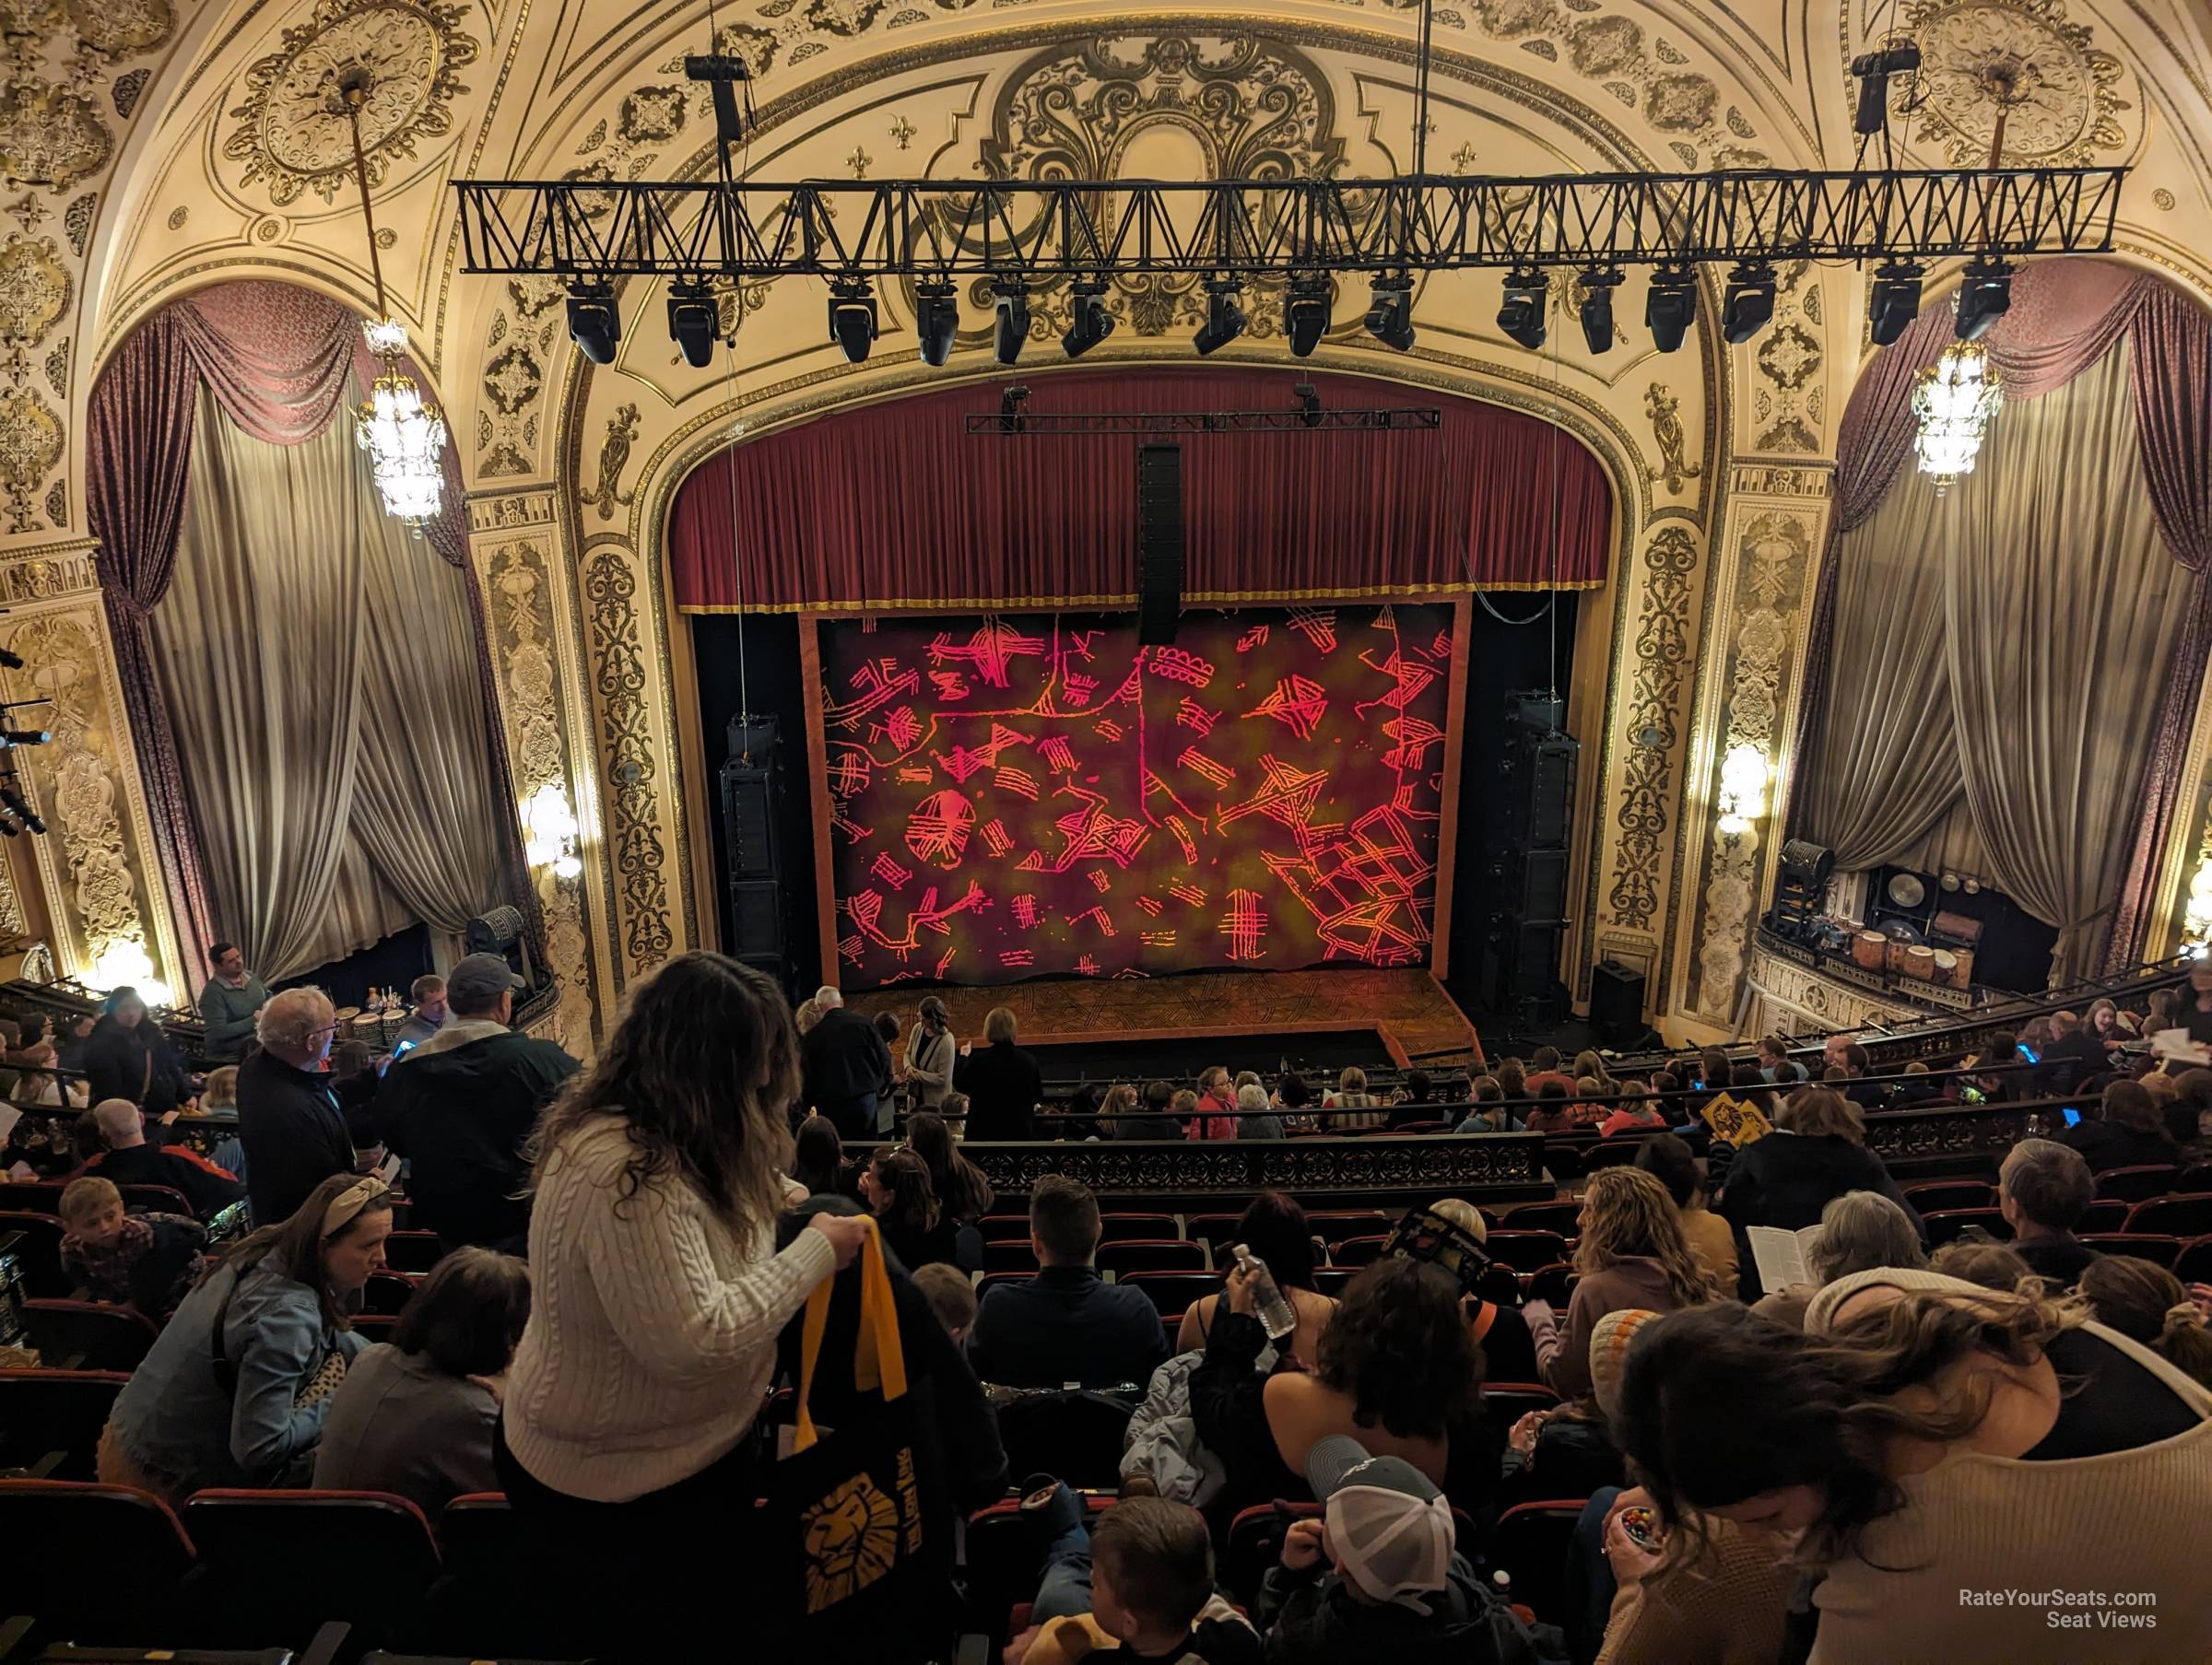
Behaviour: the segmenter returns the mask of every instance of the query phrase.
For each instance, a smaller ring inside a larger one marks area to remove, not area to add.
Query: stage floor
[[[849,994],[846,1005],[865,1015],[893,1009],[905,1026],[924,992],[945,1001],[959,1038],[981,1040],[985,1014],[1002,1004],[1015,1013],[1020,1038],[1130,1042],[1194,1035],[1316,1035],[1346,1029],[1378,1033],[1396,1063],[1465,1062],[1479,1050],[1473,1025],[1426,969],[1344,968],[1268,972],[1200,972],[1157,978],[1066,979],[980,988],[924,988],[907,985]]]

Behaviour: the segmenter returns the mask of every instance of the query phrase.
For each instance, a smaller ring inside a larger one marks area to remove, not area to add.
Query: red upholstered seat
[[[1101,1214],[1101,1242],[1137,1240],[1173,1240],[1181,1236],[1174,1216],[1165,1214],[1145,1213],[1110,1213]]]
[[[1541,1622],[1560,1624],[1564,1612],[1565,1572],[1575,1527],[1588,1498],[1532,1501],[1515,1505],[1500,1515],[1492,1531],[1488,1559],[1491,1567],[1503,1569],[1510,1575],[1512,1602],[1530,1609]]]
[[[1500,1225],[1514,1231],[1551,1231],[1565,1237],[1579,1234],[1580,1202],[1567,1201],[1524,1204],[1512,1207],[1495,1219],[1493,1229]]]
[[[2212,1193],[2175,1194],[2146,1200],[2135,1205],[2123,1229],[2131,1235],[2147,1233],[2187,1238],[2212,1233]]]
[[[84,1643],[147,1644],[175,1639],[178,1589],[194,1564],[194,1546],[168,1504],[148,1493],[129,1487],[49,1480],[0,1481],[0,1544],[6,1544],[7,1606],[25,1606],[56,1633]]]
[[[65,1480],[92,1481],[98,1439],[128,1374],[113,1371],[58,1369],[0,1370],[0,1467],[27,1467],[52,1450],[65,1453],[64,1463],[49,1477]]]
[[[1978,1226],[1998,1240],[2009,1240],[2013,1232],[1998,1210],[1992,1207],[1945,1210],[1924,1214],[1923,1217],[1931,1247],[1940,1247],[1960,1237],[1970,1225]]]
[[[2080,1240],[2103,1254],[2131,1256],[2171,1268],[2178,1260],[2182,1246],[2181,1239],[2173,1236],[2142,1233],[2083,1234]]]
[[[1513,1229],[1489,1232],[1486,1246],[1493,1259],[1519,1272],[1532,1272],[1567,1258],[1567,1245],[1562,1236],[1556,1231]]]
[[[1902,1193],[1916,1211],[1924,1214],[1962,1209],[1986,1209],[1995,1204],[1994,1188],[1987,1182],[1977,1180],[1931,1180],[1902,1186]]]
[[[336,1618],[354,1627],[356,1641],[387,1642],[400,1637],[440,1569],[439,1553],[428,1519],[412,1501],[394,1495],[364,1491],[208,1489],[192,1495],[182,1510],[185,1528],[200,1553],[205,1588],[229,1593],[207,1602],[200,1622],[209,1637],[227,1646],[262,1646],[286,1636],[310,1635],[319,1623]],[[241,1590],[253,1592],[247,1602],[235,1599]]]
[[[0,1211],[0,1239],[20,1233],[13,1252],[17,1255],[27,1295],[54,1299],[69,1295],[73,1283],[63,1269],[61,1252],[65,1228],[57,1215],[26,1211]]]
[[[118,1186],[126,1211],[172,1214],[191,1217],[194,1213],[188,1198],[182,1191],[171,1187],[154,1184],[129,1184]]]
[[[1177,1239],[1161,1240],[1135,1240],[1101,1242],[1096,1253],[1096,1264],[1102,1273],[1119,1274],[1136,1272],[1202,1272],[1206,1270],[1205,1247],[1201,1244]]]
[[[2104,1170],[2095,1175],[2095,1194],[2100,1198],[2116,1198],[2131,1202],[2138,1202],[2165,1194],[2171,1190],[2180,1170],[2174,1165],[2139,1165]]]
[[[1171,1330],[1191,1306],[1223,1288],[1222,1275],[1209,1272],[1175,1272],[1140,1271],[1119,1274],[1116,1282],[1138,1288],[1151,1300]]]
[[[35,1299],[23,1302],[23,1317],[32,1345],[50,1367],[129,1372],[141,1363],[159,1333],[154,1324],[133,1307],[69,1299]]]
[[[434,1268],[446,1251],[437,1234],[429,1231],[394,1229],[388,1234],[385,1243],[386,1262],[392,1271],[404,1274],[427,1273]]]

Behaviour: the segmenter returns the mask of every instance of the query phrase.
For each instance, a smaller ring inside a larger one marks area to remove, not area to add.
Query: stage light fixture
[[[1027,291],[1018,280],[1003,280],[994,287],[994,351],[1000,365],[1013,366],[1018,360],[1030,334],[1030,313]]]
[[[1660,266],[1651,274],[1644,320],[1656,349],[1663,354],[1678,351],[1690,326],[1696,322],[1698,308],[1698,278],[1694,269],[1685,265]]]
[[[1103,280],[1089,284],[1079,280],[1073,286],[1070,326],[1062,338],[1064,352],[1071,358],[1078,358],[1109,337],[1114,330],[1115,322],[1105,300],[1107,286]]]
[[[25,828],[35,835],[43,835],[47,829],[42,820],[29,805],[17,791],[11,788],[0,788],[0,804],[4,804],[8,812],[19,819]]]
[[[1886,124],[1889,76],[1918,70],[1923,59],[1917,44],[1905,39],[1882,50],[1862,54],[1850,62],[1850,73],[1860,81],[1853,123],[1854,133],[1869,136],[1882,132]]]
[[[1408,274],[1394,277],[1378,276],[1371,287],[1371,303],[1363,325],[1373,337],[1397,351],[1410,350],[1417,337],[1412,320],[1412,279]]]
[[[1290,352],[1295,357],[1302,358],[1311,356],[1331,322],[1331,294],[1329,278],[1320,274],[1294,276],[1289,279],[1285,299],[1284,328]]]
[[[1245,329],[1246,318],[1238,299],[1239,284],[1234,279],[1208,279],[1206,286],[1208,292],[1207,320],[1194,336],[1194,348],[1200,356],[1206,356],[1235,340]]]
[[[0,649],[0,665],[11,669],[23,669],[26,662],[21,656],[10,651]]]
[[[849,279],[834,283],[828,312],[830,337],[840,346],[849,364],[865,363],[878,331],[877,305],[865,280]]]
[[[686,79],[710,85],[719,141],[725,146],[743,145],[747,133],[747,119],[751,113],[750,75],[743,60],[734,55],[714,53],[687,55],[683,62]],[[740,109],[738,88],[744,87],[744,109]]]
[[[1909,261],[1888,261],[1878,268],[1871,285],[1868,309],[1870,337],[1876,346],[1888,346],[1899,339],[1916,317],[1922,301],[1924,268]]]
[[[706,369],[712,364],[719,331],[719,318],[710,287],[705,283],[672,284],[667,298],[668,330],[687,363],[694,369]]]
[[[1974,259],[1967,267],[1957,299],[1956,334],[1960,341],[1979,341],[2008,310],[2012,268],[2008,264],[1984,256]]]
[[[1025,385],[1017,384],[1008,386],[1002,390],[999,420],[1001,430],[1007,433],[1018,433],[1026,428],[1026,421],[1023,413],[1030,390]]]
[[[8,749],[44,745],[51,742],[51,733],[45,731],[7,730],[0,732],[0,749]]]
[[[0,837],[13,838],[19,836],[23,829],[13,821],[0,813]]]
[[[916,329],[920,358],[932,368],[941,367],[947,361],[955,341],[959,322],[959,308],[954,285],[948,280],[924,280],[916,287]]]
[[[1531,267],[1516,267],[1503,279],[1503,300],[1497,317],[1500,329],[1510,338],[1529,350],[1540,350],[1547,338],[1546,305],[1548,282],[1545,273]]]
[[[571,334],[579,349],[594,363],[606,365],[613,361],[620,335],[620,321],[611,287],[598,284],[570,296],[567,302],[567,321]]]
[[[1615,327],[1613,307],[1613,292],[1624,280],[1620,269],[1592,266],[1583,271],[1581,279],[1584,293],[1579,309],[1582,326],[1588,350],[1594,356],[1607,352],[1615,343]]]
[[[1294,395],[1299,401],[1300,424],[1309,429],[1318,428],[1323,420],[1322,404],[1316,388],[1312,382],[1300,382],[1294,386]]]
[[[1775,303],[1777,280],[1775,269],[1769,262],[1740,262],[1730,274],[1723,303],[1722,334],[1732,346],[1747,342],[1771,321]]]

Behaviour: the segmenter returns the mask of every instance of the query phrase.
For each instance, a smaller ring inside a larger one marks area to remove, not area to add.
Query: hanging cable
[[[724,339],[724,378],[733,421],[724,456],[728,494],[730,564],[735,586],[740,722],[748,738],[752,731],[747,640],[748,625],[744,569],[738,536],[739,512],[735,451],[743,434],[739,362],[740,337],[746,313],[743,270],[734,276],[732,295],[733,313],[730,328]],[[744,80],[744,116],[739,163],[734,175],[729,156],[731,147],[718,127],[715,139],[718,173],[725,191],[739,180],[749,177],[755,112],[750,79]],[[710,52],[721,51],[717,6],[709,0]],[[726,203],[717,200],[712,211],[723,213]]]

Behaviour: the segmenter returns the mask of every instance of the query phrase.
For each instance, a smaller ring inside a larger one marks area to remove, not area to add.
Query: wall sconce
[[[168,1008],[173,1006],[173,993],[167,983],[159,978],[144,941],[136,939],[117,939],[111,942],[84,975],[88,986],[107,991],[121,987],[135,988],[149,1008]]]
[[[2191,881],[2185,905],[2183,930],[2183,949],[2196,957],[2205,957],[2212,942],[2212,857],[2199,863]]]
[[[576,852],[580,828],[562,787],[547,782],[522,806],[521,819],[525,837],[525,858],[532,867],[549,867],[557,879],[569,880],[579,876],[583,869]]]
[[[1724,756],[1720,771],[1719,831],[1729,836],[1739,836],[1750,830],[1751,823],[1764,812],[1763,796],[1770,772],[1763,752],[1756,745],[1744,742],[1729,748]]]

